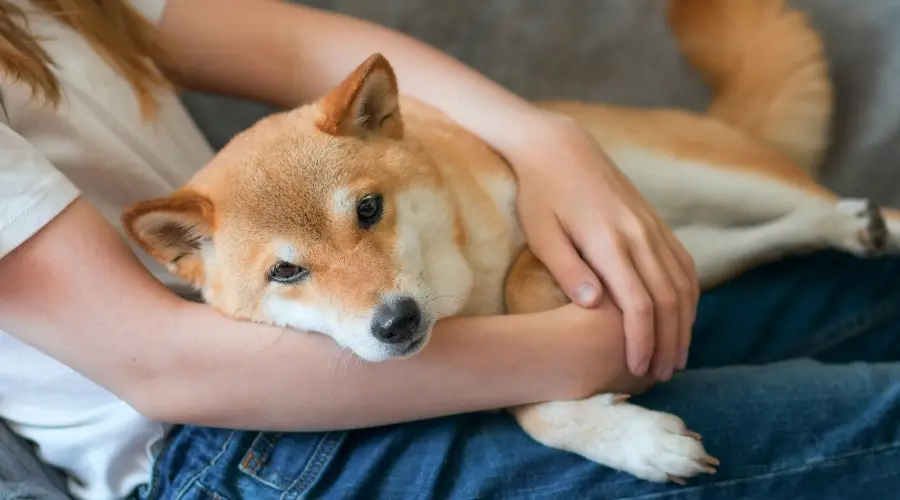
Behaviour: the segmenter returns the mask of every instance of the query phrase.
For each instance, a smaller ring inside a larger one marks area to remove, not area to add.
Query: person
[[[827,252],[765,266],[699,298],[692,260],[638,192],[569,120],[537,109],[448,56],[396,32],[360,20],[287,3],[255,0],[0,0],[2,120],[0,130],[0,356],[0,415],[17,435],[36,443],[41,460],[68,473],[70,492],[78,498],[404,498],[415,496],[447,498],[690,498],[699,497],[832,498],[886,494],[900,485],[900,472],[890,465],[900,458],[900,351],[890,327],[900,313],[896,260],[864,260]],[[175,190],[214,154],[177,100],[175,86],[248,98],[288,108],[319,97],[375,49],[390,57],[404,91],[439,107],[505,155],[517,173],[526,204],[518,206],[528,239],[575,304],[535,315],[449,319],[439,323],[430,346],[413,358],[377,364],[342,363],[332,342],[321,336],[229,320],[179,295],[179,283],[122,240],[117,221],[123,206]],[[531,441],[506,413],[485,410],[614,390],[639,392],[648,377],[666,381],[637,398],[642,405],[679,414],[700,433],[723,465],[717,475],[693,479],[688,487],[647,483]]]

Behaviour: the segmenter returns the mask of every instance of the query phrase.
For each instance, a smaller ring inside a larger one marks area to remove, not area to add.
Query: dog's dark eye
[[[279,262],[272,267],[269,272],[269,276],[272,281],[283,283],[293,283],[304,279],[308,277],[310,273],[307,269],[287,262]]]
[[[371,194],[366,196],[358,202],[356,210],[359,224],[364,229],[368,229],[377,223],[381,218],[383,214],[383,199],[381,195],[375,194]]]

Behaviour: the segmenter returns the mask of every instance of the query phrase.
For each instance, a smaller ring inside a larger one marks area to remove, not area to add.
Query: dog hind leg
[[[841,199],[832,203],[803,205],[782,217],[757,225],[733,227],[720,227],[697,225],[676,228],[675,233],[693,257],[699,274],[702,288],[706,289],[731,278],[757,265],[789,255],[828,248],[838,249],[862,257],[878,256],[889,250],[889,230],[881,211],[877,206],[865,199]]]

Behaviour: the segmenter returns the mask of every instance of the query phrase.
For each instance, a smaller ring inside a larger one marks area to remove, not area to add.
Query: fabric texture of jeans
[[[649,483],[533,442],[506,412],[470,414],[349,432],[291,433],[237,431],[186,426],[173,431],[157,461],[152,484],[138,493],[144,499],[295,499],[306,498],[463,499],[486,498],[523,499],[653,499],[750,498],[766,500],[892,498],[900,491],[900,312],[900,259],[862,260],[829,251],[770,264],[703,295],[688,369],[633,400],[639,405],[680,415],[703,439],[708,451],[722,461],[718,474],[690,479],[687,486]]]

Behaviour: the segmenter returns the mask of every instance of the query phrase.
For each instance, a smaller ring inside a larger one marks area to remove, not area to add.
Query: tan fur
[[[543,264],[527,249],[516,215],[516,178],[502,157],[444,114],[412,98],[397,95],[397,80],[387,60],[374,54],[319,102],[266,118],[238,136],[180,192],[167,199],[139,202],[122,216],[128,235],[173,271],[201,288],[207,301],[229,316],[323,332],[372,362],[415,354],[426,344],[433,322],[446,316],[536,312],[569,302]],[[777,1],[673,0],[670,20],[688,58],[708,75],[717,92],[711,111],[703,116],[678,110],[643,110],[576,102],[540,103],[543,107],[568,114],[596,139],[662,215],[693,256],[705,289],[759,264],[785,255],[822,248],[837,248],[863,257],[899,249],[900,219],[888,218],[866,200],[842,199],[817,183],[810,175],[825,145],[831,91],[819,42],[801,15]],[[716,463],[677,417],[624,403],[621,396],[602,394],[580,401],[554,402],[511,409],[522,426],[535,440],[655,482],[713,471]],[[408,310],[391,309],[403,298],[412,300],[422,315],[398,342],[376,341],[383,317],[412,319]],[[266,279],[273,264],[286,259],[311,271],[306,279],[288,285]],[[369,227],[357,211],[372,194],[384,199],[384,216]]]
[[[714,164],[720,168],[736,170],[743,174],[757,174],[787,182],[817,192],[823,191],[822,186],[786,154],[713,117],[693,114],[685,111],[660,109],[646,110],[605,105],[595,105],[573,102],[540,102],[543,108],[564,113],[574,118],[607,149],[613,150],[624,145],[634,145],[651,150],[661,150],[680,158],[700,160]]]
[[[668,18],[684,54],[707,78],[716,93],[709,114],[781,149],[804,171],[814,174],[825,151],[832,110],[833,91],[828,78],[828,70],[823,44],[802,13],[786,10],[786,0],[719,1],[697,0],[680,0],[671,5]]]
[[[367,127],[377,124],[380,128],[379,133],[384,136],[396,139],[403,138],[403,129],[396,101],[398,91],[396,77],[384,58],[371,58],[360,66],[321,102],[322,116],[316,125],[319,129],[328,134],[338,136],[365,136]],[[391,100],[384,109],[385,100]],[[365,78],[366,75],[376,75],[371,78]],[[366,94],[372,97],[360,99]]]
[[[507,312],[511,314],[537,312],[542,312],[570,303],[569,299],[558,286],[555,279],[544,264],[529,249],[524,249],[518,256],[510,270],[505,289],[505,300],[507,308]]]
[[[212,200],[190,188],[184,188],[167,199],[153,200],[140,204],[122,214],[123,226],[127,236],[138,244],[142,249],[168,267],[169,271],[195,286],[202,286],[204,279],[204,272],[202,263],[195,253],[200,244],[200,239],[207,237],[215,231],[215,216]],[[144,224],[135,224],[136,220],[147,217],[151,220],[144,219]]]

